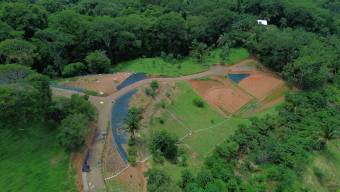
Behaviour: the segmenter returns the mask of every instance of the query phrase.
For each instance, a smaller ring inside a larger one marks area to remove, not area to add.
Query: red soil
[[[96,91],[100,94],[100,92],[104,93],[102,95],[104,96],[109,95],[117,91],[116,88],[120,83],[130,76],[130,73],[114,73],[116,74],[100,75],[95,75],[85,76],[81,77],[75,81],[65,83],[65,85],[82,88],[84,89]]]
[[[251,97],[249,96],[241,90],[234,86],[226,79],[222,82],[215,80],[196,80],[190,81],[192,87],[198,91],[198,92],[206,101],[222,110],[223,112],[230,113],[234,113],[251,100]]]
[[[273,90],[279,86],[281,86],[285,83],[283,81],[269,74],[268,74],[260,72],[259,73],[255,73],[244,79],[239,83],[239,86],[249,93],[257,98],[257,99],[262,100],[266,98]]]

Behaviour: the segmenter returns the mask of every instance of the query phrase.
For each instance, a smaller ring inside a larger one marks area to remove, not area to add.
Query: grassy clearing
[[[188,149],[188,166],[183,166],[166,162],[163,164],[158,164],[151,161],[151,166],[165,171],[172,176],[176,181],[180,180],[181,172],[186,169],[192,170],[194,172],[202,165],[203,161],[213,150],[215,146],[223,142],[227,138],[233,134],[240,124],[249,124],[249,118],[240,118],[236,117],[226,118],[213,107],[205,103],[204,108],[199,108],[193,104],[193,99],[200,98],[187,82],[176,83],[179,91],[175,98],[164,110],[160,118],[153,118],[150,122],[150,128],[154,130],[157,129],[165,129],[181,138],[192,130],[193,134],[183,139],[180,146]],[[163,119],[163,123],[160,123],[159,119]]]
[[[327,148],[324,152],[316,153],[313,157],[314,160],[312,165],[305,170],[304,177],[304,184],[309,188],[315,191],[321,191],[319,192],[328,191],[335,191],[340,188],[340,163],[339,165],[340,159],[340,155],[339,151],[340,147],[340,139],[331,141],[327,144]]]
[[[188,144],[195,153],[197,153],[197,156],[199,160],[203,161],[206,157],[210,155],[213,150],[215,146],[221,143],[227,138],[231,136],[238,127],[241,124],[245,124],[249,123],[249,119],[237,118],[231,118],[226,120],[221,124],[216,126],[193,134],[191,137],[188,137],[182,141],[187,144]]]
[[[151,58],[141,58],[130,61],[120,63],[116,65],[113,69],[113,71],[138,72],[144,73],[155,76],[167,76],[172,77],[192,74],[196,73],[201,72],[208,69],[211,65],[220,63],[222,62],[220,57],[221,49],[213,49],[210,53],[204,63],[200,64],[196,62],[194,58],[188,57],[181,60],[172,62],[165,61],[165,60],[159,57]],[[232,64],[237,62],[248,57],[249,57],[249,52],[245,49],[240,48],[236,49],[231,49],[230,54],[225,63]]]
[[[0,129],[0,144],[1,142],[0,152],[1,156],[0,161],[0,169],[1,173],[0,178],[0,189],[3,191],[25,191],[29,192],[44,191],[55,192],[64,191],[77,191],[75,184],[75,174],[70,167],[70,156],[58,144],[55,137],[55,134],[46,127],[37,124],[33,126],[24,128],[26,129],[22,131],[14,129]]]
[[[188,131],[188,129],[192,131],[209,127],[215,124],[224,120],[223,116],[213,108],[205,102],[203,108],[198,107],[193,104],[193,100],[201,98],[191,89],[193,88],[187,83],[182,82],[177,84],[177,86],[180,90],[180,93],[176,97],[176,99],[172,101],[171,105],[166,107],[165,112],[161,118],[165,121],[163,125],[159,121],[155,121],[151,128],[157,129],[164,128],[180,137],[184,136]]]

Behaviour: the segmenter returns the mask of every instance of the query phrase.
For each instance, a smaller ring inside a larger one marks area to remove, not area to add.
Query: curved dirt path
[[[108,122],[111,127],[111,115],[112,105],[115,100],[127,93],[142,86],[150,83],[155,80],[161,82],[171,82],[187,80],[197,79],[213,75],[223,75],[225,72],[225,70],[231,69],[231,66],[223,66],[217,65],[212,67],[207,71],[195,74],[185,76],[170,78],[150,78],[143,80],[139,81],[119,90],[116,92],[106,97],[93,96],[89,96],[89,100],[91,104],[95,106],[98,112],[98,117],[97,124],[99,133],[107,131]],[[89,163],[91,171],[83,174],[83,180],[84,192],[91,191],[105,191],[105,185],[103,176],[101,170],[101,162],[102,154],[104,147],[104,141],[96,138],[90,151],[90,158]],[[58,88],[51,87],[54,96],[59,96],[70,97],[74,94],[84,95],[84,93]],[[246,59],[235,64],[236,65],[243,64],[254,60],[252,59]],[[101,105],[100,102],[105,102]]]

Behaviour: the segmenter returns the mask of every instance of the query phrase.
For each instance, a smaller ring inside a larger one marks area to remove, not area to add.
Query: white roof
[[[268,25],[268,24],[267,20],[257,20],[257,23],[263,25]]]

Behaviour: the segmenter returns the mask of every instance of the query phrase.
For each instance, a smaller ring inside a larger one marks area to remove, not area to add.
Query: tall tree
[[[202,64],[205,60],[209,53],[209,47],[204,43],[199,42],[195,41],[192,43],[191,52],[191,56],[196,59],[198,63]]]
[[[61,121],[61,125],[58,127],[58,131],[57,138],[58,139],[60,144],[68,150],[73,151],[77,150],[84,145],[85,141],[85,137],[89,130],[88,125],[88,120],[85,115],[79,114],[73,114],[75,115],[70,115]]]
[[[91,52],[88,56],[86,56],[85,60],[88,66],[88,70],[92,73],[105,73],[109,71],[110,64],[111,64],[110,60],[106,55],[104,52],[100,51],[96,50],[98,51]]]
[[[157,155],[160,153],[162,155],[166,158],[170,160],[176,160],[178,153],[178,148],[176,144],[178,140],[174,135],[172,135],[166,131],[164,130],[160,130],[162,131],[155,131],[151,136],[150,149],[152,153],[152,154]]]
[[[128,114],[125,120],[126,127],[128,131],[131,135],[131,138],[134,139],[135,139],[135,134],[140,128],[140,123],[142,119],[142,112],[140,108],[136,108],[134,107],[130,109],[129,108]]]

